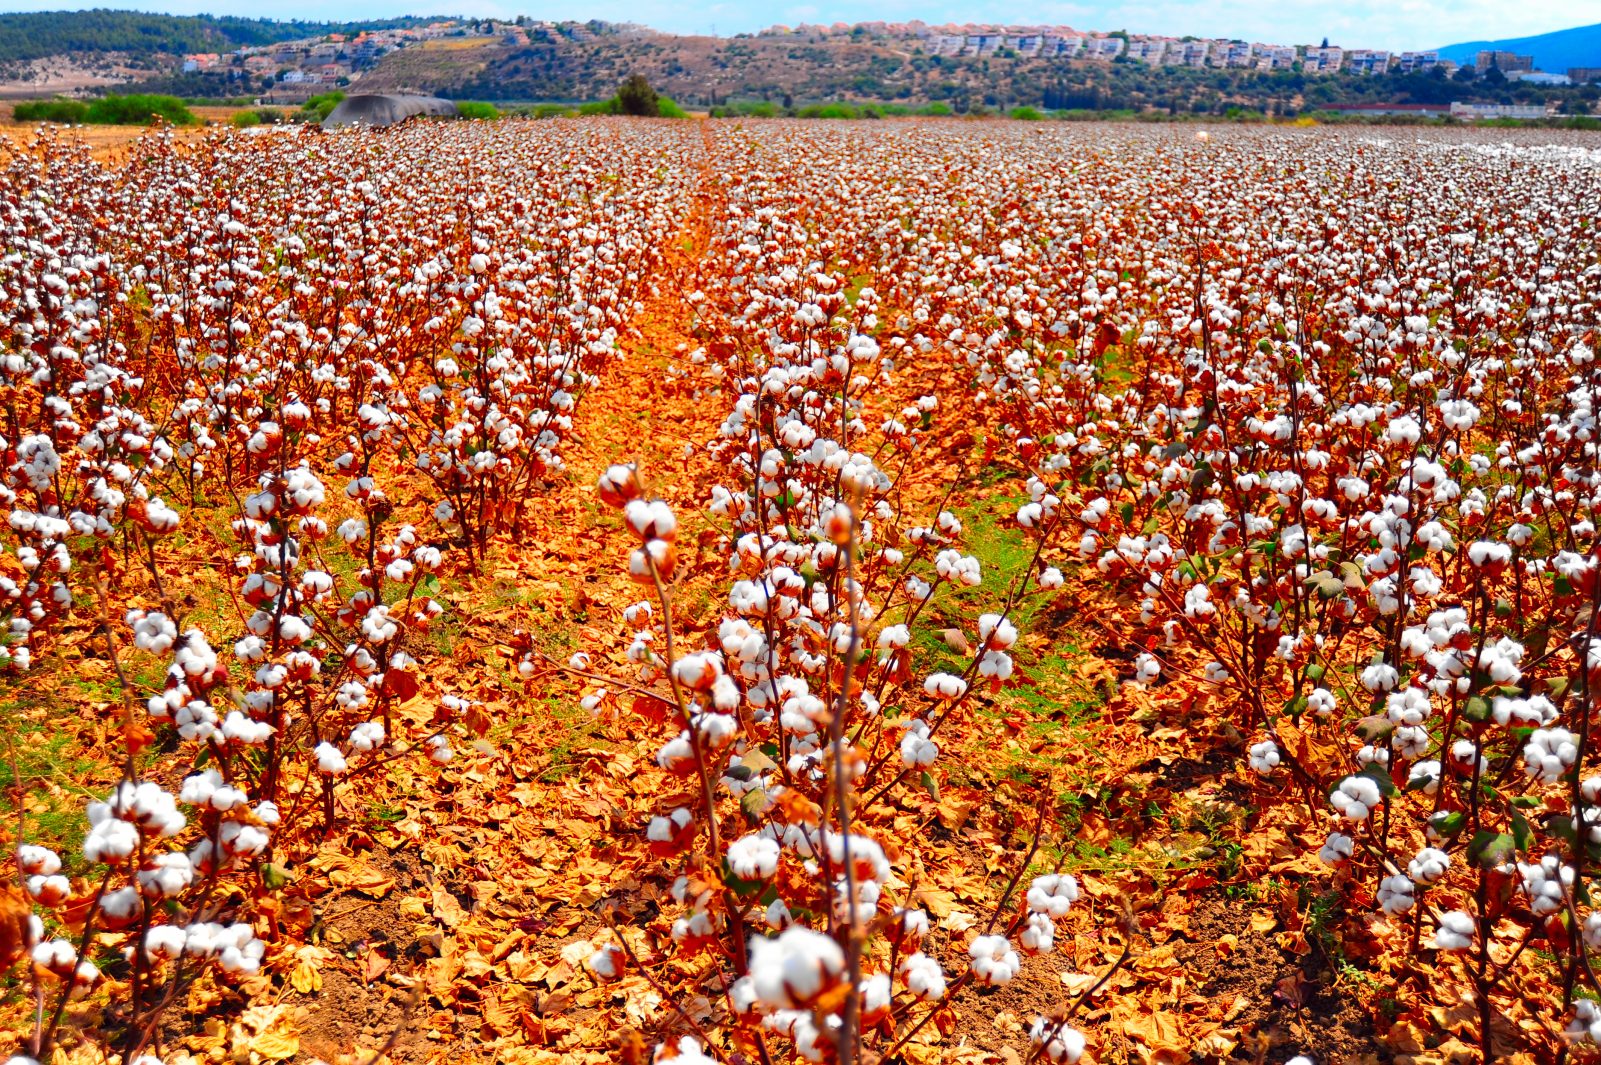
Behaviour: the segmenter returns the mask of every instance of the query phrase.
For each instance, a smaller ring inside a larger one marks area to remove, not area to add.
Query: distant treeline
[[[336,33],[356,33],[366,30],[411,27],[433,20],[415,17],[359,22],[280,21],[239,17],[175,16],[100,9],[75,12],[0,13],[0,62],[23,62],[66,53],[126,52],[141,55],[224,51],[243,46],[257,46]]]

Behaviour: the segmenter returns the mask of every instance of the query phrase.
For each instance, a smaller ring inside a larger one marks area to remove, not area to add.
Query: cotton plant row
[[[154,140],[129,169],[110,172],[84,157],[20,154],[9,163],[11,196],[0,217],[7,271],[0,295],[7,316],[0,340],[0,384],[9,416],[0,437],[0,492],[10,511],[0,569],[10,668],[27,668],[40,638],[103,577],[115,591],[122,559],[148,570],[184,505],[239,498],[292,433],[309,468],[325,480],[355,468],[383,507],[393,506],[371,477],[398,465],[413,471],[398,487],[430,502],[414,522],[462,544],[464,560],[479,563],[491,537],[521,528],[527,500],[559,471],[576,404],[600,373],[619,360],[618,339],[637,310],[659,254],[683,223],[690,177],[682,136],[562,125],[535,137],[429,126],[381,141],[361,134],[327,140],[319,166],[307,167],[293,141],[221,137],[188,154]]]
[[[632,628],[630,687],[650,691],[664,730],[657,767],[683,780],[687,796],[640,825],[647,846],[676,873],[667,958],[708,964],[705,993],[721,1001],[713,1020],[657,1054],[685,1060],[726,1060],[736,1051],[776,1061],[790,1051],[807,1061],[854,1061],[900,1048],[967,986],[1002,986],[1016,977],[1025,955],[1052,951],[1058,923],[1079,894],[1075,878],[1059,871],[997,885],[996,912],[966,943],[942,945],[912,889],[912,847],[881,832],[886,801],[944,778],[941,744],[981,693],[997,691],[1011,676],[1019,630],[1009,613],[1025,590],[1021,582],[972,624],[969,655],[957,668],[931,669],[917,648],[934,642],[931,606],[939,596],[981,585],[983,568],[963,547],[961,521],[947,509],[925,514],[905,509],[897,481],[942,413],[937,395],[911,395],[900,407],[886,398],[900,389],[878,319],[879,298],[850,255],[844,233],[814,226],[823,204],[795,197],[787,182],[824,181],[821,168],[730,168],[727,216],[712,234],[714,264],[690,299],[703,339],[700,384],[727,405],[721,431],[706,447],[722,475],[705,502],[727,545],[727,598],[717,614],[695,618],[675,607],[673,587],[684,579],[679,512],[648,490],[647,471],[619,464],[603,475],[598,490],[638,540],[626,564],[646,596],[624,614]],[[1030,1052],[1057,1061],[1078,1061],[1087,1041],[1062,1015],[1035,1020]],[[589,961],[597,979],[614,979],[648,960],[620,930]],[[620,687],[592,689],[584,705],[607,714]],[[738,155],[746,146],[733,137],[719,149]]]
[[[896,361],[952,360],[970,371],[972,410],[1024,467],[1015,522],[1047,544],[1044,558],[1129,597],[1139,624],[1126,675],[1132,684],[1200,684],[1230,694],[1252,734],[1240,760],[1268,792],[1302,799],[1351,902],[1392,926],[1395,949],[1460,953],[1482,1010],[1532,970],[1530,944],[1555,950],[1564,999],[1592,982],[1585,875],[1593,793],[1587,768],[1594,515],[1594,283],[1585,225],[1597,178],[1584,166],[1533,165],[1516,151],[1463,161],[1428,144],[1354,144],[1343,136],[1245,132],[1207,141],[1169,131],[1120,133],[1116,153],[1071,131],[965,134],[933,127],[877,134],[794,127],[737,141],[744,162],[730,202],[728,324],[751,350],[791,341],[769,319],[786,310],[804,327],[814,263],[775,260],[779,248],[812,232],[811,258],[871,280],[874,300],[894,309],[874,337]],[[762,367],[701,356],[726,380]],[[743,425],[767,411],[765,390],[738,412]],[[729,492],[718,504],[734,515],[750,506]],[[710,322],[718,299],[704,293],[697,306]],[[774,202],[740,198],[770,183]],[[807,210],[827,213],[827,224],[808,229]],[[784,158],[782,177],[759,164]]]
[[[326,167],[307,169],[295,150],[219,137],[191,155],[152,142],[142,160],[120,174],[48,148],[10,163],[16,195],[0,208],[6,263],[0,377],[5,414],[0,490],[11,510],[0,565],[8,668],[26,670],[69,610],[99,621],[89,652],[123,663],[128,761],[110,798],[89,808],[83,854],[62,856],[32,843],[17,850],[17,868],[36,911],[28,945],[45,1008],[24,1049],[43,1060],[63,1041],[68,999],[93,993],[109,1009],[107,1024],[78,1032],[131,1060],[159,1049],[160,1017],[198,978],[247,983],[266,958],[253,898],[301,857],[305,826],[337,817],[337,790],[401,757],[451,760],[449,734],[475,712],[471,700],[421,691],[451,554],[478,562],[490,533],[513,531],[522,511],[489,509],[531,494],[556,470],[575,404],[590,381],[619,357],[615,345],[685,207],[678,141],[562,126],[541,137],[492,143],[435,127],[383,141],[360,135],[326,141]],[[201,621],[183,617],[172,557],[217,538],[238,552],[214,559],[233,609]],[[141,772],[137,754],[170,729],[178,751]],[[167,672],[154,691],[129,681],[135,663]],[[500,168],[482,171],[475,156],[503,149]],[[487,509],[464,518],[451,500],[476,499]]]
[[[1356,906],[1369,905],[1397,950],[1457,955],[1483,1015],[1477,1035],[1486,1058],[1495,1055],[1488,1019],[1498,998],[1531,975],[1529,945],[1552,951],[1564,999],[1594,983],[1586,953],[1601,943],[1583,874],[1594,861],[1595,794],[1587,760],[1594,654],[1595,367],[1589,316],[1597,274],[1571,217],[1595,183],[1589,173],[1458,172],[1401,241],[1386,239],[1391,183],[1354,183],[1342,194],[1295,198],[1298,174],[1330,163],[1296,144],[1299,161],[1267,180],[1231,182],[1290,146],[1255,137],[1237,145],[1174,145],[1184,170],[1152,168],[1142,200],[1157,205],[1133,227],[1113,217],[1062,246],[1096,246],[1082,299],[1112,328],[1072,337],[995,314],[950,320],[951,327],[999,339],[979,364],[979,382],[999,401],[1033,500],[1017,510],[1019,525],[1037,526],[1041,493],[1070,491],[1081,500],[1060,545],[1091,581],[1109,584],[1137,605],[1142,634],[1129,671],[1130,682],[1200,684],[1232,693],[1254,735],[1243,758],[1267,791],[1302,799],[1328,832],[1319,850]],[[1010,240],[997,231],[983,283],[995,299],[1054,260],[1055,247]],[[1370,151],[1343,169],[1413,180],[1435,166],[1413,150]],[[1486,223],[1479,207],[1508,178],[1547,190]],[[1582,1005],[1566,1035],[1590,1042]],[[1040,221],[1018,213],[1024,232]]]

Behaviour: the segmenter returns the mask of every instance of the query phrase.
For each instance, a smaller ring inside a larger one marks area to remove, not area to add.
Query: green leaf
[[[1316,682],[1320,681],[1326,674],[1326,667],[1320,663],[1312,663],[1307,667],[1306,674],[1307,679]]]
[[[1452,837],[1461,832],[1466,823],[1466,815],[1460,811],[1440,811],[1430,817],[1429,824],[1435,833],[1442,837]]]
[[[1372,779],[1378,786],[1382,795],[1387,797],[1395,794],[1397,790],[1388,770],[1378,762],[1367,764],[1357,775]]]
[[[1484,868],[1490,868],[1513,860],[1516,853],[1516,842],[1510,834],[1480,830],[1470,842],[1466,851],[1468,859]]]
[[[1514,810],[1511,816],[1512,837],[1518,850],[1527,853],[1530,849],[1532,838],[1532,831],[1528,821],[1521,813]]]
[[[766,808],[768,796],[764,789],[757,788],[744,792],[740,799],[740,808],[750,822],[756,823]]]
[[[1358,736],[1369,742],[1380,740],[1392,734],[1395,726],[1386,715],[1376,714],[1364,717],[1356,722],[1354,728]],[[1390,779],[1387,772],[1384,779]]]
[[[920,775],[920,784],[929,794],[932,800],[937,803],[939,801],[940,793],[938,782],[929,772],[925,770]]]
[[[295,879],[294,874],[286,868],[275,863],[264,863],[261,867],[261,878],[263,883],[269,890],[276,891],[286,886]]]
[[[1476,722],[1483,722],[1489,720],[1492,704],[1481,696],[1476,695],[1469,698],[1464,706],[1463,713],[1467,719]]]

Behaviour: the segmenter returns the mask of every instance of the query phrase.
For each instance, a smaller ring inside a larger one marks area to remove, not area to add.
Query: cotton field
[[[459,123],[174,143],[154,131],[114,166],[51,134],[7,157],[0,211],[0,492],[9,511],[0,554],[8,886],[0,889],[0,1049],[14,1064],[304,1061],[727,1062],[1581,1061],[1601,1058],[1600,770],[1590,734],[1601,699],[1601,575],[1597,552],[1601,141],[1577,134],[966,122],[595,121]]]

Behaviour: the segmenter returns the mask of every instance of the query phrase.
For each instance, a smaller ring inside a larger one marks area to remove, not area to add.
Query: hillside
[[[111,53],[134,57],[213,51],[373,29],[402,27],[423,23],[426,19],[406,18],[361,22],[311,22],[211,16],[174,16],[123,11],[93,10],[0,14],[0,63],[14,64],[53,57]]]
[[[877,103],[944,103],[957,112],[1025,106],[1093,110],[1159,110],[1171,113],[1221,113],[1234,106],[1280,114],[1344,103],[1382,101],[1440,105],[1454,101],[1488,99],[1489,88],[1447,79],[1443,70],[1402,74],[1311,74],[1298,68],[1265,70],[1077,60],[1022,54],[1004,49],[985,55],[928,54],[918,41],[865,31],[846,33],[773,32],[729,38],[675,35],[593,23],[545,25],[515,36],[455,37],[387,54],[359,83],[365,91],[418,90],[459,98],[503,101],[590,100],[608,97],[628,74],[641,73],[660,91],[687,105],[703,107],[736,101],[768,101],[781,105],[846,100]],[[1595,96],[1594,89],[1546,91],[1530,86],[1495,86],[1494,97],[1534,103],[1566,94]]]
[[[1572,67],[1601,67],[1601,23],[1532,36],[1492,41],[1472,41],[1439,48],[1441,58],[1461,63],[1472,63],[1480,50],[1497,50],[1532,56],[1537,69],[1561,73]]]

